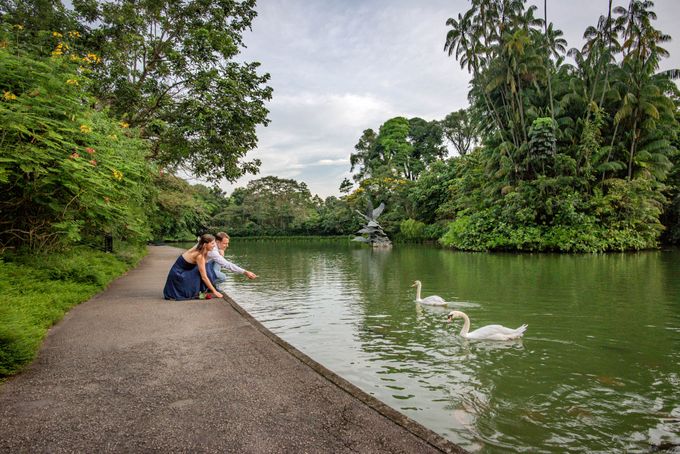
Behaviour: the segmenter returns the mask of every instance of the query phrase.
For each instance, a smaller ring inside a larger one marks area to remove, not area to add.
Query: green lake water
[[[454,252],[429,246],[397,245],[391,250],[377,251],[340,241],[250,241],[234,239],[226,257],[260,275],[254,282],[233,274],[225,287],[230,295],[269,329],[317,361],[374,396],[472,452],[648,452],[662,448],[679,449],[680,441],[680,254],[679,250],[605,255],[496,254]],[[463,322],[445,323],[450,309],[460,309],[470,316],[473,328],[498,323],[512,328],[528,323],[524,339],[509,342],[467,341],[458,335]],[[437,294],[451,302],[448,309],[422,306],[414,302],[415,290],[410,287],[416,278],[423,282],[423,296]]]

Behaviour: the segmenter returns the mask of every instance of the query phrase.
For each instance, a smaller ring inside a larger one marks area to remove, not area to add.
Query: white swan
[[[488,325],[471,332],[468,332],[470,327],[470,319],[465,313],[453,310],[449,313],[447,318],[448,322],[451,322],[453,318],[464,318],[464,325],[460,332],[461,336],[468,339],[483,340],[508,340],[521,338],[527,327],[526,323],[515,329],[511,329],[500,325]]]
[[[415,280],[413,285],[410,287],[416,287],[416,297],[415,302],[426,305],[439,306],[447,305],[449,303],[439,296],[435,295],[429,296],[421,300],[421,289],[422,285],[420,280]]]

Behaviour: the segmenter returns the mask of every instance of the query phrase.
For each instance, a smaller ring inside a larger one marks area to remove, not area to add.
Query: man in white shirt
[[[207,256],[207,266],[213,266],[216,277],[216,285],[222,284],[227,278],[221,269],[225,269],[231,272],[245,275],[248,279],[253,279],[257,278],[257,275],[240,267],[239,266],[228,261],[224,257],[224,253],[229,244],[229,236],[224,232],[218,232],[215,236],[217,247],[212,249]]]

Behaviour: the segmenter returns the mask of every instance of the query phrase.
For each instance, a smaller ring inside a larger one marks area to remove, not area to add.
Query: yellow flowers
[[[129,124],[127,122],[123,121],[122,120],[119,124],[121,128],[125,129],[129,128]]]
[[[24,28],[24,26],[20,24],[16,24],[15,26],[14,24],[14,28],[16,28],[18,30],[23,30]]]
[[[83,124],[80,125],[80,130],[81,132],[86,134],[92,132],[92,128],[90,126]]]
[[[122,181],[123,177],[123,173],[116,169],[114,169],[112,170],[113,178],[118,181]]]
[[[68,79],[66,82],[66,84],[71,85],[79,85],[79,83],[77,79]]]
[[[68,32],[68,36],[71,38],[79,38],[81,36],[79,32],[74,30]]]
[[[17,96],[11,92],[9,91],[4,91],[3,98],[8,101],[16,100],[17,98]]]
[[[54,56],[59,56],[63,55],[66,50],[70,47],[66,44],[61,42],[59,43],[58,43],[54,51],[52,51],[51,55]]]
[[[388,185],[392,184],[393,186],[394,184],[401,185],[405,184],[408,182],[406,180],[398,178],[385,177],[378,180],[384,184]]]
[[[52,32],[52,36],[55,37],[57,37],[60,38],[64,36],[60,33],[55,31],[56,32]]]
[[[93,53],[89,53],[84,57],[83,56],[82,61],[92,64],[100,63],[101,62],[101,58],[95,54]]]

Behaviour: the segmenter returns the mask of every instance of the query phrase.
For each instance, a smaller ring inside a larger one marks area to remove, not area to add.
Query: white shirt
[[[240,274],[244,274],[246,270],[226,260],[219,252],[218,248],[214,247],[207,255],[208,262],[217,262],[221,267],[226,269],[232,272]]]

